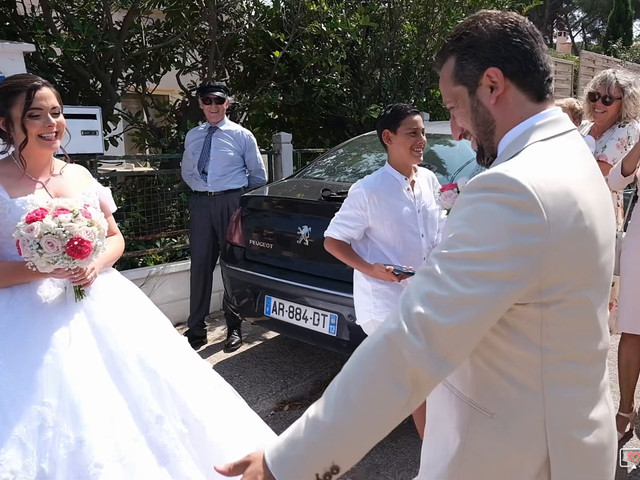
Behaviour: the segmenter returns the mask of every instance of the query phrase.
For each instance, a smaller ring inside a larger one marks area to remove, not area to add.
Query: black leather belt
[[[221,191],[214,192],[208,191],[192,191],[193,196],[194,195],[201,196],[216,196],[221,195],[238,192],[241,192],[245,189],[241,188],[235,188],[237,189],[232,189]]]

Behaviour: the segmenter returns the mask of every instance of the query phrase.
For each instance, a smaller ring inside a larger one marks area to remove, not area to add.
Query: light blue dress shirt
[[[225,118],[215,126],[219,128],[213,133],[208,170],[208,179],[205,183],[198,171],[198,162],[207,132],[209,123],[205,123],[190,130],[187,134],[185,140],[185,146],[181,166],[182,177],[186,184],[194,191],[210,191],[214,192],[246,187],[251,188],[257,187],[266,183],[266,172],[256,140],[252,133],[245,128]]]

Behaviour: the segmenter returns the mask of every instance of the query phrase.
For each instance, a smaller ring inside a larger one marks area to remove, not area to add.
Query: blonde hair
[[[635,119],[640,116],[640,86],[633,75],[629,71],[618,69],[608,69],[602,71],[591,80],[584,91],[584,112],[585,116],[589,121],[593,121],[593,106],[588,100],[587,96],[590,91],[596,91],[598,87],[603,86],[608,94],[612,96],[613,90],[616,86],[621,90],[622,94],[620,116],[619,121],[629,121]]]
[[[560,99],[555,100],[555,105],[563,110],[570,118],[575,125],[578,126],[582,123],[584,114],[584,109],[582,103],[578,100],[571,97]]]

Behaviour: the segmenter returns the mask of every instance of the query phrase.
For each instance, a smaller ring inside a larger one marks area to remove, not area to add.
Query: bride
[[[46,81],[31,74],[12,75],[0,83],[0,138],[4,144],[4,157],[0,162],[0,479],[122,479],[187,480],[220,478],[212,467],[261,449],[276,436],[235,391],[197,355],[166,318],[140,290],[111,267],[124,251],[124,240],[112,216],[115,206],[108,190],[98,184],[85,168],[56,159],[53,154],[60,148],[66,125],[58,92]],[[108,221],[106,251],[86,268],[42,273],[30,270],[18,254],[12,234],[23,214],[37,206],[57,197],[76,199],[101,209]],[[71,285],[83,286],[88,296],[75,303]]]

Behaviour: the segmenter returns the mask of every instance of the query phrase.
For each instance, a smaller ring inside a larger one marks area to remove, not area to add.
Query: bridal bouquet
[[[56,198],[37,208],[26,213],[18,223],[13,234],[18,252],[27,262],[27,266],[33,270],[47,273],[59,269],[71,269],[87,267],[93,260],[105,250],[105,240],[108,226],[103,214],[99,209],[67,199]],[[81,286],[73,286],[76,301],[83,299],[87,294]]]
[[[461,191],[467,183],[468,179],[464,178],[460,178],[457,183],[451,183],[443,185],[442,186],[439,191],[438,198],[438,202],[443,209],[448,213],[449,213]]]

